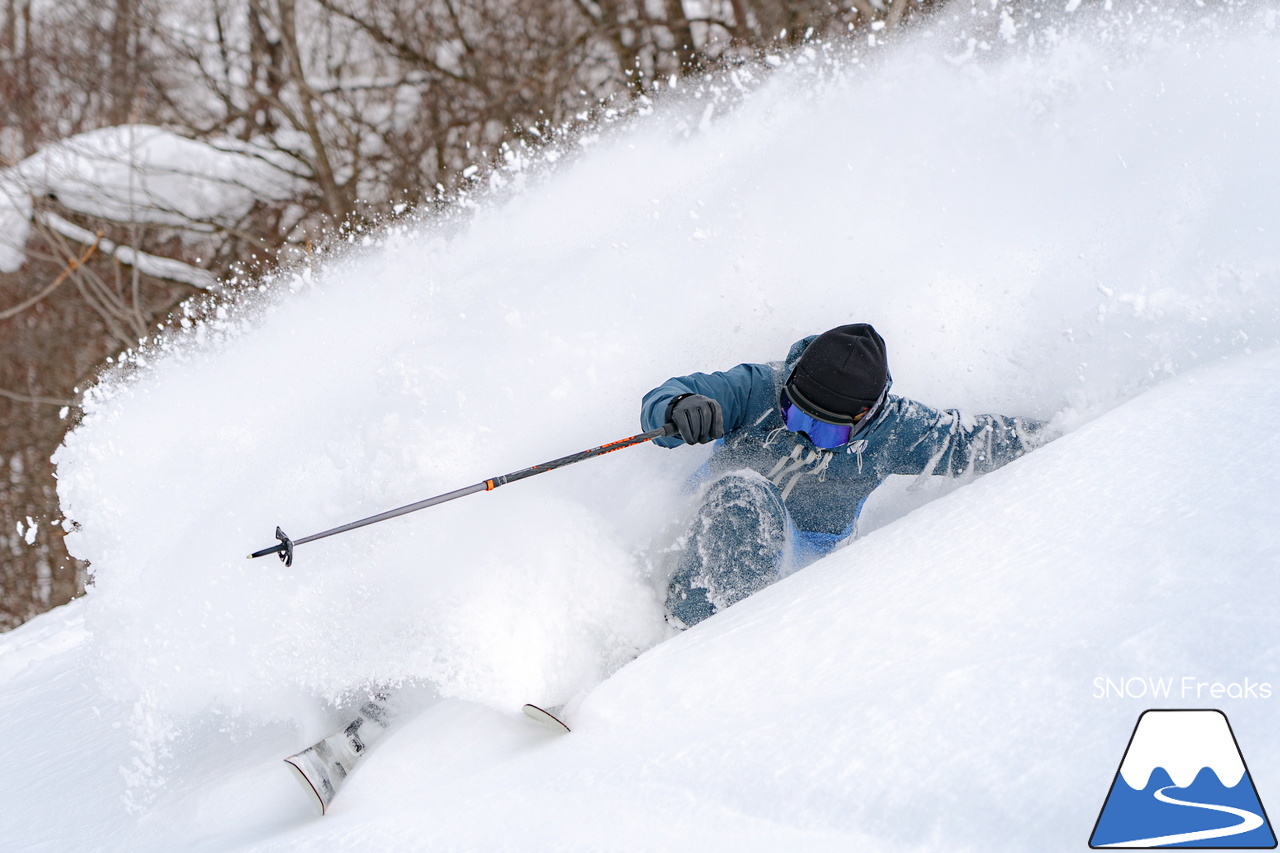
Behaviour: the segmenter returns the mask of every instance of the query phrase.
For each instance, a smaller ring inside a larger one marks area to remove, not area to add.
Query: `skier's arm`
[[[685,394],[696,394],[711,398],[720,404],[723,414],[725,432],[729,433],[743,425],[748,412],[766,397],[772,397],[774,390],[773,368],[762,364],[741,364],[729,370],[710,373],[697,373],[670,379],[644,396],[641,409],[641,426],[646,431],[663,426],[669,405],[673,399]],[[684,443],[679,437],[654,439],[661,447],[676,447]]]
[[[957,410],[939,410],[905,398],[892,398],[888,412],[874,431],[874,441],[882,447],[887,473],[912,475],[925,474],[956,476],[965,473],[985,473],[1000,467],[1046,442],[1049,438],[1045,423],[1031,418],[996,415],[968,416]]]

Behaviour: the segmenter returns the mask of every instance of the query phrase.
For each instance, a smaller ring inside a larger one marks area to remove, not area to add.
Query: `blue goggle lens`
[[[782,410],[787,428],[792,431],[805,433],[814,446],[824,449],[832,449],[848,443],[853,429],[851,425],[833,424],[818,420],[806,414],[784,397],[782,404]]]

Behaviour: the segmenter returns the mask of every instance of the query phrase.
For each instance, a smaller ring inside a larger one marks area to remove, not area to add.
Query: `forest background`
[[[51,455],[77,420],[79,398],[104,366],[170,326],[199,324],[220,300],[257,285],[263,276],[388,222],[453,206],[505,159],[572,138],[607,117],[643,107],[655,93],[684,79],[746,64],[767,74],[774,54],[817,40],[851,40],[874,47],[946,7],[937,0],[244,0],[0,0],[0,484],[0,631],[82,594],[90,568],[67,554]]]

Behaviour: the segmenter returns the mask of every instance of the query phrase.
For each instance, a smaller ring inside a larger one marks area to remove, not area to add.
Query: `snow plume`
[[[164,714],[193,716],[213,707],[267,719],[306,719],[318,702],[347,703],[377,685],[414,684],[500,708],[569,700],[662,636],[663,549],[689,510],[679,485],[707,450],[639,447],[299,549],[293,567],[243,555],[271,544],[275,524],[296,537],[636,432],[640,396],[669,375],[782,357],[795,338],[850,321],[871,321],[887,339],[897,392],[940,406],[1056,417],[1069,428],[1192,366],[1280,342],[1280,164],[1272,150],[1280,129],[1274,18],[1244,10],[1211,25],[1131,24],[1083,9],[1032,29],[992,12],[987,33],[968,34],[968,3],[954,17],[889,52],[809,47],[784,60],[765,85],[739,97],[729,80],[664,93],[654,109],[541,170],[466,221],[395,228],[319,271],[282,276],[270,305],[142,353],[136,369],[106,378],[57,457],[63,508],[81,527],[67,543],[94,567],[87,612],[104,687],[119,698],[146,696]],[[1187,429],[1213,429],[1212,412],[1187,411]]]

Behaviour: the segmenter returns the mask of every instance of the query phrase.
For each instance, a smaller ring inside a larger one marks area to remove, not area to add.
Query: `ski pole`
[[[675,424],[668,423],[659,428],[504,475],[493,477],[473,485],[426,499],[295,540],[291,539],[277,526],[275,534],[279,544],[249,554],[250,559],[276,553],[287,567],[292,565],[293,553],[296,546],[352,530],[437,505],[478,492],[491,491],[499,486],[652,440],[676,434]]]

